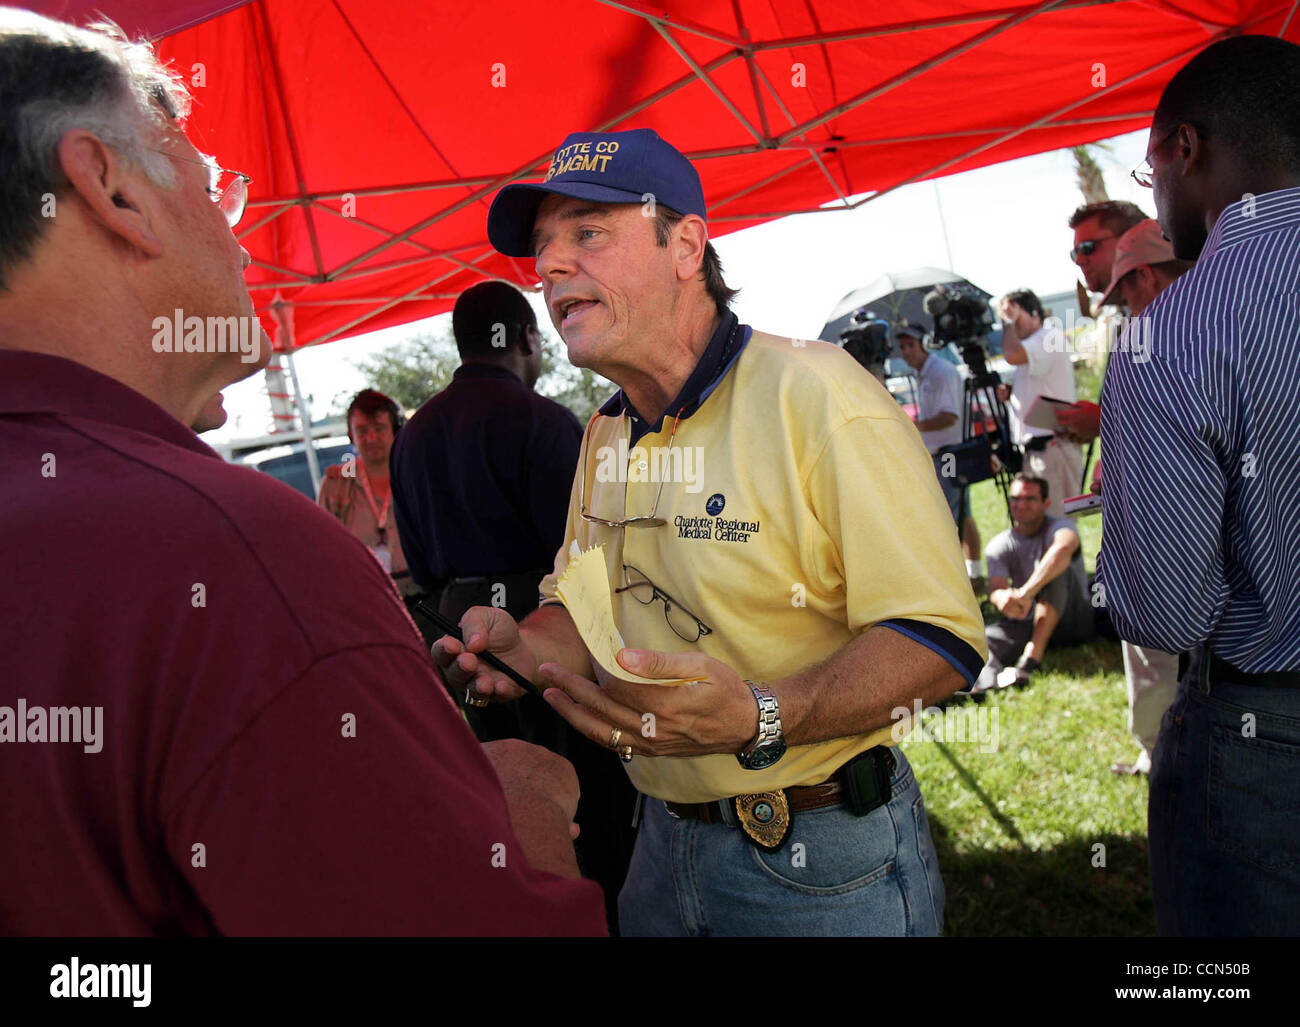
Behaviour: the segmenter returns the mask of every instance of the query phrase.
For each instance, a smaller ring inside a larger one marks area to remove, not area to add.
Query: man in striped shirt
[[[1163,722],[1151,773],[1149,823],[1153,894],[1161,934],[1294,934],[1300,931],[1300,546],[1300,446],[1296,421],[1300,408],[1300,107],[1300,47],[1271,37],[1241,36],[1214,44],[1187,63],[1167,85],[1153,118],[1147,161],[1134,177],[1154,189],[1159,221],[1178,258],[1199,262],[1151,304],[1113,352],[1102,398],[1105,532],[1099,566],[1106,601],[1121,636],[1139,645],[1188,654],[1177,697]]]

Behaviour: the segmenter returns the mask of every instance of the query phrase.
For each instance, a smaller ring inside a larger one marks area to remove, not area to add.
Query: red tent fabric
[[[861,203],[905,184],[1145,127],[1164,83],[1194,52],[1239,31],[1300,38],[1299,0],[1062,0],[994,6],[992,0],[903,0],[885,7],[848,0],[600,0],[503,0],[471,4],[446,0],[187,0],[98,0],[94,4],[63,1],[32,6],[76,21],[102,10],[131,30],[161,35],[160,51],[193,87],[192,138],[223,164],[252,174],[251,205],[238,232],[255,259],[249,281],[260,312],[277,297],[292,305],[296,347],[339,339],[447,311],[460,291],[486,275],[535,284],[532,262],[498,256],[486,242],[485,218],[492,194],[509,179],[539,177],[555,145],[570,131],[651,127],[692,157],[701,171],[713,235],[865,193]]]

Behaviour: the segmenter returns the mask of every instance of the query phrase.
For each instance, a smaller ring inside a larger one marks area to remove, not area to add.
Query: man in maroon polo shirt
[[[0,350],[0,776],[0,934],[604,934],[600,889],[579,879],[569,830],[577,799],[576,777],[564,760],[522,742],[480,748],[446,695],[400,601],[365,548],[316,506],[268,477],[226,464],[189,430],[215,392],[266,363],[243,274],[249,258],[230,231],[242,212],[245,181],[226,172],[219,181],[180,128],[188,98],[145,49],[6,8],[0,11]]]

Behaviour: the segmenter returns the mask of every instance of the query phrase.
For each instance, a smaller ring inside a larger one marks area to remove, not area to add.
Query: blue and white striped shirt
[[[1124,333],[1111,359],[1102,395],[1103,499],[1104,529],[1098,574],[1113,621],[1122,638],[1171,652],[1183,652],[1208,639],[1216,654],[1246,672],[1300,669],[1300,187],[1244,198],[1223,210],[1194,268],[1166,289]]]

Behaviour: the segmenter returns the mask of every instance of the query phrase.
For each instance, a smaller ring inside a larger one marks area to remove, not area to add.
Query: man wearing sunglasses
[[[215,392],[264,366],[223,345],[155,351],[152,320],[178,310],[205,323],[254,314],[243,272],[251,259],[231,230],[243,207],[243,178],[220,184],[182,128],[190,97],[144,44],[129,44],[114,31],[75,29],[26,12],[0,7],[0,482],[1,651],[0,696],[0,935],[604,934],[598,888],[578,878],[570,828],[578,791],[571,766],[524,742],[484,751],[446,697],[397,595],[371,554],[324,511],[267,475],[228,464],[194,435]]]
[[[1114,625],[1126,641],[1185,656],[1177,694],[1163,719],[1150,771],[1149,827],[1152,888],[1159,930],[1166,935],[1300,934],[1300,546],[1300,459],[1295,418],[1300,405],[1296,326],[1300,319],[1300,46],[1269,36],[1240,36],[1212,44],[1184,65],[1166,85],[1151,123],[1147,164],[1135,177],[1153,188],[1158,221],[1176,259],[1197,263],[1145,308],[1150,346],[1119,345],[1112,354],[1102,397],[1104,535],[1097,569]]]
[[[1080,268],[1087,291],[1093,293],[1106,293],[1099,304],[1104,307],[1123,298],[1114,294],[1112,270],[1115,261],[1119,239],[1146,218],[1143,212],[1131,202],[1110,200],[1079,206],[1069,218],[1069,227],[1074,231],[1074,244],[1069,254],[1071,260]],[[1099,410],[1095,404],[1083,400],[1058,412],[1058,420],[1064,429],[1060,436],[1076,443],[1089,441],[1097,437],[1099,430]],[[1080,303],[1084,314],[1091,314],[1091,300],[1080,293]],[[1080,484],[1077,478],[1068,491],[1072,496]]]
[[[643,799],[637,846],[619,904],[621,931],[629,935],[936,934],[942,927],[943,890],[915,776],[894,743],[899,714],[938,701],[978,675],[985,651],[982,626],[946,503],[917,430],[880,384],[838,346],[769,336],[740,323],[707,232],[702,184],[690,162],[653,131],[571,134],[556,153],[545,182],[510,185],[494,199],[488,222],[489,239],[504,254],[535,259],[548,307],[573,363],[600,372],[622,387],[588,425],[556,569],[541,585],[545,603],[519,626],[501,610],[474,607],[460,621],[467,646],[445,637],[434,648],[450,679],[501,701],[519,690],[474,654],[488,649],[542,686],[555,710],[589,738],[618,752]],[[602,547],[616,625],[627,643],[616,666],[596,667],[555,588],[574,551]],[[625,672],[692,684],[633,684],[618,677]]]
[[[1074,242],[1069,254],[1071,260],[1079,267],[1089,293],[1105,293],[1111,282],[1111,273],[1118,238],[1147,217],[1135,204],[1125,201],[1108,201],[1082,205],[1072,213],[1068,223],[1074,234]]]

